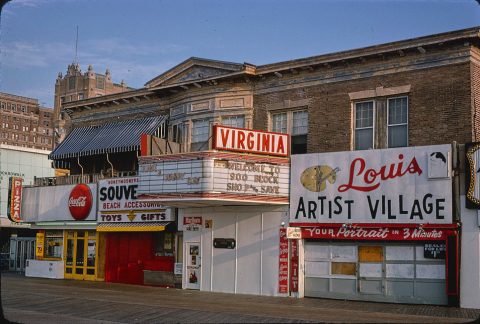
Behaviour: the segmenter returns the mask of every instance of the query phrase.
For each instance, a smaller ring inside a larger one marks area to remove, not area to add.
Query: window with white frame
[[[200,151],[209,149],[208,141],[209,137],[210,123],[208,119],[203,119],[201,120],[194,120],[192,124],[191,148],[191,151]]]
[[[287,114],[286,112],[284,113],[280,113],[272,114],[272,128],[271,128],[273,132],[286,133],[287,133]]]
[[[374,101],[368,101],[366,102],[361,102],[355,103],[355,150],[359,150],[370,149],[374,148]]]
[[[271,114],[271,131],[275,132],[284,133],[289,133],[291,136],[291,154],[298,154],[307,153],[308,120],[308,112],[305,108],[301,110],[295,110],[284,112]]]
[[[396,98],[392,98],[388,99],[387,104],[388,110],[388,148],[400,147],[408,146],[408,102],[407,97],[400,97]]]
[[[381,97],[367,101],[358,102],[354,103],[354,150],[376,149],[400,147],[408,146],[408,96],[390,97],[389,98]]]
[[[240,115],[236,116],[232,116],[222,117],[222,119],[221,124],[225,126],[236,127],[240,128],[244,128],[245,126],[245,118],[243,115]]]

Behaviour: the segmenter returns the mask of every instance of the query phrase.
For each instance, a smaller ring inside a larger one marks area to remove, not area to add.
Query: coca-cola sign
[[[68,203],[68,207],[70,212],[72,216],[75,220],[83,220],[88,217],[89,214],[92,207],[92,194],[89,187],[85,184],[77,184],[72,190],[69,196]]]
[[[446,224],[452,222],[452,182],[450,172],[450,144],[419,147],[408,147],[392,149],[356,151],[295,155],[291,159],[290,223],[298,223],[435,223]]]

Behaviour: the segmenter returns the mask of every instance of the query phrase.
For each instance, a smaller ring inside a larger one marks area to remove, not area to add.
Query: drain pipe
[[[80,160],[78,155],[77,158],[77,162],[81,169],[81,175],[83,179],[84,173],[84,169],[82,165],[80,164]]]
[[[107,161],[110,165],[111,167],[111,176],[113,179],[113,171],[114,173],[113,165],[109,159],[109,155],[107,152],[106,157]]]

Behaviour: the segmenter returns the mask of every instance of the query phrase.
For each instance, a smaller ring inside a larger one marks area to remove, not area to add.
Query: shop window
[[[63,250],[63,235],[62,231],[46,231],[45,236],[45,244],[44,248],[45,254],[44,258],[56,258],[61,259]]]
[[[271,128],[272,132],[287,133],[291,134],[291,154],[300,154],[307,153],[308,120],[308,111],[304,109],[302,110],[292,111],[277,113],[273,113],[271,116]]]
[[[154,250],[155,256],[173,256],[174,254],[174,233],[164,232],[159,232],[155,233],[155,252]]]
[[[234,116],[222,117],[222,119],[221,124],[225,126],[236,127],[240,128],[244,128],[245,126],[245,118],[242,114],[242,116]]]
[[[208,118],[203,120],[199,120],[193,121],[192,128],[191,147],[191,151],[197,151],[208,150],[209,148],[208,142],[209,136],[210,124]]]

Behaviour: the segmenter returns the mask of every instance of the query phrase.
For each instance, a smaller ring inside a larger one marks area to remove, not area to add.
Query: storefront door
[[[29,259],[34,259],[34,254],[35,238],[10,237],[10,261],[9,270],[12,271],[24,272],[25,268],[26,260]]]
[[[185,287],[188,289],[200,289],[200,285],[201,265],[200,243],[196,242],[187,242],[186,245],[186,283]]]
[[[307,242],[305,246],[305,297],[321,297],[345,299],[422,304],[435,304],[444,305],[448,302],[446,290],[445,259],[444,255],[431,256],[425,252],[433,244],[442,247],[442,242],[426,243],[405,243],[321,242]]]
[[[96,233],[93,231],[66,231],[66,247],[65,270],[65,278],[81,280],[95,280],[96,258]]]

